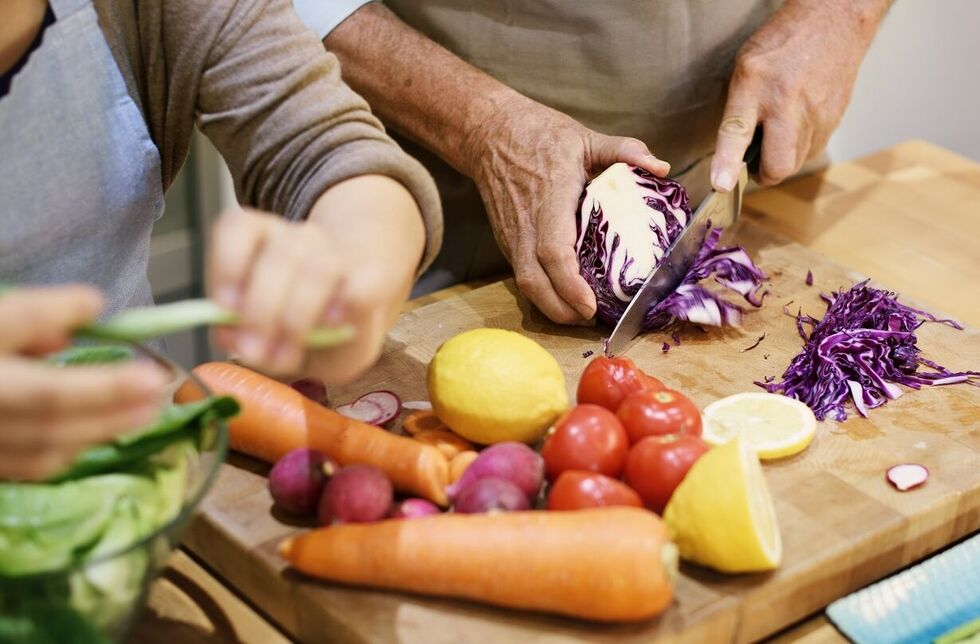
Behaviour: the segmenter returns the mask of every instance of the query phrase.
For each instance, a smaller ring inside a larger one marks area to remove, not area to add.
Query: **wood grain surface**
[[[728,577],[685,566],[674,605],[656,621],[631,626],[611,627],[484,607],[471,603],[333,586],[303,579],[284,568],[274,550],[278,541],[304,527],[289,525],[273,514],[264,481],[265,465],[233,456],[205,503],[187,541],[190,548],[294,636],[305,641],[354,642],[641,642],[659,636],[665,641],[752,641],[778,632],[841,596],[920,559],[980,526],[980,389],[960,386],[911,392],[865,419],[821,423],[817,438],[804,454],[765,467],[785,542],[785,562],[772,574]],[[828,171],[821,182],[814,178],[750,195],[747,214],[733,233],[772,277],[766,307],[747,316],[742,330],[681,331],[683,344],[664,355],[659,349],[666,336],[653,334],[628,352],[642,366],[703,405],[721,396],[754,389],[753,380],[779,375],[801,345],[792,320],[781,313],[784,304],[820,315],[819,292],[849,286],[870,273],[880,285],[903,291],[907,299],[976,323],[977,208],[956,215],[952,197],[976,204],[980,193],[977,166],[960,160],[919,142]],[[441,342],[464,330],[484,326],[515,329],[542,343],[561,363],[572,394],[587,350],[598,351],[604,330],[554,327],[518,296],[511,282],[501,282],[438,301],[405,314],[391,334],[382,362],[357,384],[331,393],[337,403],[370,389],[391,388],[407,399],[425,398],[425,366]],[[954,369],[980,366],[979,332],[927,324],[918,333],[925,355]],[[933,473],[928,485],[912,493],[898,493],[883,480],[886,467],[903,461],[923,462]],[[848,218],[852,232],[836,232],[843,259],[861,270],[850,269],[816,251],[830,233],[809,232],[808,217],[830,218],[824,228],[835,229]],[[944,234],[922,232],[925,207],[954,213]],[[929,280],[910,267],[914,261],[948,263]],[[953,195],[922,203],[937,182]],[[740,352],[764,332],[767,338],[752,352]],[[954,298],[937,296],[936,280],[945,284]],[[881,240],[902,233],[905,246]],[[807,269],[814,273],[814,287],[804,285]],[[878,230],[884,220],[894,220],[893,226]],[[795,235],[811,247],[789,241]]]

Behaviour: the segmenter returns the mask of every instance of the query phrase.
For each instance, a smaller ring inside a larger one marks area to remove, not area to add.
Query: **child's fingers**
[[[300,232],[299,227],[282,224],[272,233],[255,260],[249,279],[244,291],[244,303],[242,311],[242,328],[237,337],[237,348],[244,360],[252,364],[266,366],[274,350],[273,344],[282,334],[286,303],[298,280],[304,264],[311,253],[312,245]]]
[[[241,309],[244,291],[254,262],[264,243],[267,235],[275,222],[270,216],[239,210],[224,212],[215,225],[208,255],[208,268],[207,273],[209,294],[221,305],[236,311]]]
[[[104,299],[96,289],[87,286],[73,285],[53,287],[36,287],[11,290],[0,294],[0,352],[30,351],[42,347],[55,346],[70,335],[71,330],[93,320],[104,307]]]

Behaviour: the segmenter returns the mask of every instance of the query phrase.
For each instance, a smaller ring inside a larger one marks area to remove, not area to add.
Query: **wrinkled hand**
[[[734,187],[744,153],[759,122],[764,126],[759,181],[764,185],[773,185],[795,174],[806,161],[824,150],[832,133],[839,124],[851,95],[860,64],[888,4],[888,0],[788,0],[743,46],[737,55],[711,170],[712,183],[716,189],[727,191]]]
[[[95,319],[103,307],[103,299],[97,291],[88,287],[66,286],[12,290],[0,294],[0,457],[0,479],[35,480],[42,479],[65,467],[88,445],[105,441],[120,433],[144,425],[152,420],[160,403],[167,376],[161,369],[146,363],[64,368],[48,364],[31,356],[58,350],[69,343],[71,330]]]
[[[209,293],[220,303],[240,313],[240,326],[216,330],[217,343],[252,367],[278,375],[294,375],[300,371],[323,378],[329,384],[353,381],[379,358],[388,329],[408,296],[424,243],[424,232],[417,206],[409,193],[398,183],[385,177],[369,176],[346,180],[323,195],[306,222],[290,222],[278,216],[254,211],[232,211],[224,214],[216,224],[208,260]],[[355,328],[355,337],[341,346],[313,351],[306,349],[304,339],[314,327],[348,324]]]
[[[669,172],[669,165],[653,156],[644,143],[636,139],[603,135],[586,128],[567,116],[521,97],[512,101],[485,125],[474,149],[481,151],[473,176],[478,186],[498,244],[514,270],[517,285],[522,293],[554,322],[565,324],[584,324],[594,316],[596,308],[595,294],[580,274],[575,251],[577,205],[585,182],[616,162],[628,162],[663,177]]]

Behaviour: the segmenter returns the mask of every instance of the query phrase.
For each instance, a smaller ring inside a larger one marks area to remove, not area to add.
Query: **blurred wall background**
[[[980,12],[980,0],[895,0],[863,64],[849,108],[840,127],[830,142],[829,152],[834,160],[842,160],[860,156],[910,138],[923,138],[980,162]]]

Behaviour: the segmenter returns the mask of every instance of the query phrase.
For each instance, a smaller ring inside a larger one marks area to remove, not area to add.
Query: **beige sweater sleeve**
[[[422,269],[432,261],[443,239],[441,207],[435,184],[422,165],[402,151],[388,136],[363,99],[342,83],[338,61],[297,18],[290,0],[144,0],[135,17],[137,46],[130,35],[117,48],[117,58],[128,58],[153,136],[161,150],[165,186],[171,181],[186,153],[194,121],[214,144],[229,165],[240,202],[296,220],[306,217],[317,198],[333,185],[351,177],[368,174],[386,175],[400,182],[413,194],[425,219],[427,242]],[[120,2],[112,12],[118,21],[128,22]]]

